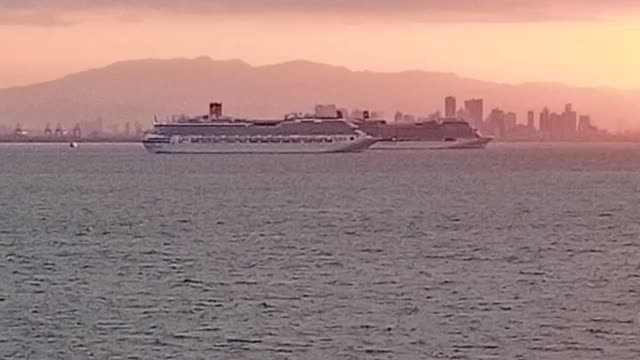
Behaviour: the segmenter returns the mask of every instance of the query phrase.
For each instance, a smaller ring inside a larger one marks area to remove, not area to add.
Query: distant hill
[[[155,60],[137,60],[120,62],[101,68],[76,73],[53,81],[0,90],[0,123],[12,128],[18,121],[26,128],[42,128],[48,123],[70,127],[79,122],[91,121],[100,116],[108,123],[139,122],[148,127],[154,114],[161,118],[176,113],[199,114],[207,112],[207,103],[213,100],[223,102],[226,113],[241,116],[280,117],[286,112],[311,110],[316,103],[334,103],[351,109],[358,108],[384,111],[389,118],[396,111],[426,115],[442,108],[444,96],[455,95],[461,107],[464,99],[479,97],[485,98],[485,113],[495,106],[518,113],[521,123],[527,110],[533,109],[537,112],[547,105],[554,111],[561,111],[565,103],[571,102],[580,113],[590,114],[597,125],[610,128],[635,126],[636,119],[640,119],[640,92],[602,88],[581,88],[549,83],[532,83],[516,85],[502,84],[463,78],[450,73],[411,71],[396,73],[380,73],[365,71],[352,71],[345,68],[303,61],[294,61],[274,65],[254,67],[239,60],[218,61],[205,57],[191,59]]]

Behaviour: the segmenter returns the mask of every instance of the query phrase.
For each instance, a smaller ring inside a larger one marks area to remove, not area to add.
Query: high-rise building
[[[549,115],[549,133],[551,138],[556,139],[560,139],[564,137],[563,124],[563,114],[558,114],[554,112]]]
[[[479,128],[482,126],[484,117],[484,112],[483,99],[470,99],[465,101],[465,107],[466,113],[469,117],[472,125],[477,128]]]
[[[585,115],[581,115],[579,118],[578,127],[578,132],[582,133],[591,131],[594,128],[592,124],[591,125],[591,120],[590,116]]]
[[[566,104],[565,109],[562,115],[560,135],[563,138],[569,138],[575,135],[577,128],[577,113],[573,109],[571,104]]]
[[[551,134],[550,111],[547,107],[545,107],[540,114],[539,119],[539,130],[542,134],[544,136],[548,138]]]
[[[533,111],[528,111],[527,116],[527,127],[531,130],[535,130],[535,112]]]
[[[515,131],[517,124],[517,115],[513,112],[509,112],[504,115],[505,122],[505,130],[507,134],[511,134]]]
[[[456,116],[456,112],[457,108],[456,103],[456,98],[452,96],[449,96],[445,98],[445,117],[448,118],[455,118]]]
[[[506,133],[505,114],[503,110],[497,109],[493,109],[490,113],[488,117],[486,126],[490,133],[499,138],[506,138]]]
[[[465,108],[461,108],[457,110],[456,115],[455,117],[460,120],[468,122],[469,124],[473,124],[473,122],[468,112]]]

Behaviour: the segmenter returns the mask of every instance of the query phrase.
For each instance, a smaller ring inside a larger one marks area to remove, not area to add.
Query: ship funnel
[[[219,119],[222,115],[222,103],[210,103],[209,108],[209,115],[211,119],[216,118],[214,119]]]

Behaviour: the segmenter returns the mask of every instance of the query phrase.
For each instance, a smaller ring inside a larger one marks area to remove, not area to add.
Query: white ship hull
[[[396,141],[392,140],[386,141],[379,141],[371,147],[374,150],[431,150],[454,149],[484,149],[493,139],[489,137],[480,137],[482,138],[462,139],[458,139],[454,141]]]
[[[326,153],[357,152],[365,150],[375,143],[375,139],[368,136],[360,136],[352,140],[343,141],[331,143],[253,143],[247,142],[225,143],[199,143],[185,142],[163,143],[155,143],[143,142],[144,146],[149,152],[156,153],[174,154],[178,153],[187,154],[218,154],[265,153],[269,154],[286,153],[296,154],[303,153]]]

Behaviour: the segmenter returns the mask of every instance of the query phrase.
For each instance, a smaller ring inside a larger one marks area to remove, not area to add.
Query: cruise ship
[[[368,134],[346,119],[334,105],[317,105],[314,114],[288,114],[283,119],[270,120],[243,119],[222,115],[222,103],[210,103],[209,114],[196,117],[182,117],[163,123],[154,122],[154,128],[143,137],[143,144],[149,152],[158,153],[323,153],[356,152],[365,150],[378,140]]]
[[[369,120],[368,112],[364,112],[364,117],[357,122],[360,129],[379,140],[372,147],[372,149],[382,149],[386,150],[395,149],[415,150],[432,149],[481,149],[486,147],[494,138],[483,136],[467,122],[456,118],[435,120],[411,123],[396,123],[390,124],[383,120]]]

